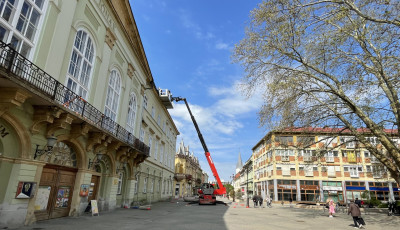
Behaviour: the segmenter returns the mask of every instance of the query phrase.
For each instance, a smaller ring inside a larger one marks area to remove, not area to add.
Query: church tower
[[[239,152],[238,161],[236,167],[236,175],[243,167],[243,165],[241,157],[240,150]]]

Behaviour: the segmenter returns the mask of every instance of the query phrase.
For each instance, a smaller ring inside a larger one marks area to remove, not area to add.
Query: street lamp
[[[249,165],[247,165],[246,170],[247,178],[246,187],[247,201],[247,208],[249,208],[249,200],[248,185],[248,175]]]

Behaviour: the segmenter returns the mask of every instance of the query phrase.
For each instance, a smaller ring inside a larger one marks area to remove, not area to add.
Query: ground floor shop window
[[[400,200],[400,188],[399,184],[395,183],[392,183],[392,185],[394,197],[395,200]]]
[[[296,180],[278,180],[277,182],[277,186],[278,200],[286,201],[290,201],[290,199],[295,200],[296,200],[297,196],[297,189]]]
[[[307,180],[300,180],[300,185],[301,201],[319,201],[320,197],[320,194],[319,181]]]
[[[387,182],[370,182],[369,185],[371,197],[375,197],[376,199],[381,200],[388,201],[390,198],[390,193]]]

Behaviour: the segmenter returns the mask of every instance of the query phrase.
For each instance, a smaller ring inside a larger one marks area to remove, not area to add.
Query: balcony
[[[122,147],[125,146],[124,150],[126,154],[132,150],[136,153],[134,159],[138,159],[138,163],[143,162],[149,155],[149,147],[139,140],[131,133],[83,99],[83,98],[69,89],[16,51],[8,45],[0,41],[0,84],[2,87],[17,88],[23,88],[32,94],[31,104],[43,110],[60,111],[70,117],[71,125],[88,126],[90,136],[99,136],[98,133],[102,133],[111,137],[116,140],[108,139],[108,141],[121,142],[123,143],[113,145]],[[91,145],[96,145],[98,140],[95,140]],[[104,136],[99,139],[105,140]]]
[[[290,160],[289,156],[282,156],[282,161],[290,161]]]
[[[310,156],[305,156],[303,158],[305,163],[306,162],[313,162],[315,160],[314,157]]]
[[[327,156],[326,158],[326,162],[334,162],[334,157],[332,156]]]

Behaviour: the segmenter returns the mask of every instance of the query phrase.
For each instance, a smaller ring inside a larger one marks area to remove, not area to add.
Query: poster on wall
[[[80,196],[81,196],[85,197],[89,195],[89,184],[82,184],[80,190]]]
[[[91,202],[91,206],[92,216],[96,215],[99,216],[98,205],[97,207],[97,202],[98,201],[94,200],[89,201]]]
[[[58,190],[56,202],[56,208],[67,208],[69,203],[69,195],[70,187],[60,187]]]
[[[20,181],[18,184],[16,195],[16,197],[14,198],[23,199],[32,198],[34,195],[36,186],[36,182],[24,182]]]
[[[51,186],[39,186],[35,203],[35,211],[42,211],[47,209],[48,202],[51,190]]]

